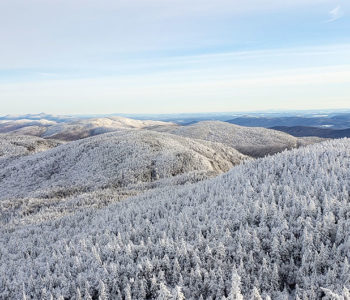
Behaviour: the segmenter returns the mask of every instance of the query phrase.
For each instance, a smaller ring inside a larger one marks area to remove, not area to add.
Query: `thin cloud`
[[[344,13],[340,5],[339,5],[333,9],[329,11],[329,19],[326,21],[329,23],[333,22],[343,17],[344,15]]]

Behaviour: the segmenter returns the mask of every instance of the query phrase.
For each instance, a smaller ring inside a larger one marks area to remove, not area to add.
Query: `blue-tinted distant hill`
[[[322,127],[337,129],[343,129],[350,128],[350,114],[342,114],[331,116],[326,115],[314,116],[290,116],[274,117],[252,116],[243,116],[227,120],[227,122],[234,124],[243,126],[256,127],[262,127],[269,128],[279,126],[286,126],[290,127],[295,126]]]
[[[313,136],[325,138],[339,138],[350,137],[350,128],[345,129],[341,129],[321,128],[317,127],[297,126],[290,127],[286,126],[277,126],[270,128],[272,129],[280,131],[287,133],[296,137],[306,137]]]

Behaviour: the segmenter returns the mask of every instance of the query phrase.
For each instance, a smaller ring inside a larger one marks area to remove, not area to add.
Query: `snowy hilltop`
[[[170,133],[176,135],[192,138],[222,143],[234,148],[243,154],[254,157],[260,157],[277,153],[287,149],[297,148],[301,146],[321,141],[322,139],[313,137],[307,138],[298,138],[286,133],[279,131],[270,129],[255,127],[245,127],[219,121],[204,121],[185,126],[178,125],[171,122],[167,122],[147,120],[136,120],[123,117],[106,117],[102,118],[94,118],[73,120],[69,119],[56,122],[49,120],[6,120],[0,121],[0,132],[4,132],[16,135],[29,135],[38,136],[47,139],[54,139],[64,141],[73,141],[110,132],[122,131],[126,129],[147,130]]]
[[[61,205],[70,201],[77,202],[71,196],[84,193],[84,200],[79,206],[86,206],[86,198],[91,198],[98,191],[103,201],[92,201],[100,206],[105,202],[116,200],[148,189],[171,185],[183,184],[205,179],[227,171],[247,158],[236,150],[223,144],[186,138],[169,134],[150,131],[130,130],[124,130],[116,132],[108,133],[64,144],[50,150],[32,155],[20,157],[16,159],[0,159],[0,204],[3,208],[1,214],[3,223],[14,210],[18,213],[20,207],[23,215],[29,216],[26,212],[39,213],[43,209],[49,207],[52,213],[54,204]],[[58,210],[62,213],[65,208],[59,206]],[[28,140],[35,139],[42,141],[39,138],[27,137]],[[49,144],[50,140],[42,140]]]
[[[47,128],[56,124],[56,122],[54,121],[43,119],[34,120],[24,119],[20,119],[18,120],[0,120],[0,133],[9,133],[19,135],[23,135],[40,136],[46,132]]]
[[[166,122],[147,120],[136,120],[123,117],[105,117],[103,118],[73,119],[61,120],[57,122],[51,120],[41,119],[36,119],[0,120],[0,133],[23,134],[28,135],[39,136],[44,138],[57,139],[65,141],[71,141],[118,130],[123,129],[148,129],[160,126],[172,126],[176,125],[170,122]]]
[[[0,280],[0,299],[10,299],[181,299],[348,299],[350,284],[349,247],[350,179],[350,139],[341,139],[292,150],[261,159],[247,161],[227,173],[216,178],[186,186],[169,186],[115,203],[99,210],[89,209],[57,219],[47,220],[30,225],[17,224],[0,230],[0,273],[5,280]],[[70,171],[84,174],[83,168]],[[31,162],[20,161],[28,168]],[[142,166],[144,158],[136,156]]]
[[[60,123],[49,127],[42,137],[49,138],[59,139],[69,141],[75,140],[87,137],[105,133],[115,131],[122,129],[145,129],[160,126],[170,126],[175,124],[165,122],[148,120],[148,121],[137,120],[121,117],[108,117],[103,118],[97,118],[82,120],[66,123]]]
[[[223,143],[234,148],[244,154],[254,157],[262,157],[266,155],[273,154],[288,149],[296,148],[302,145],[315,142],[313,140],[307,141],[276,130],[256,127],[245,127],[219,121],[204,121],[186,126],[161,126],[153,129],[159,131],[166,132],[182,136],[210,141]]]

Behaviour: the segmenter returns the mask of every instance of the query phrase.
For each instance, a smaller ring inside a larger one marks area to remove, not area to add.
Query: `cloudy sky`
[[[344,0],[111,0],[0,0],[0,114],[48,112],[46,113],[147,113],[212,112],[282,109],[350,108],[350,0]]]

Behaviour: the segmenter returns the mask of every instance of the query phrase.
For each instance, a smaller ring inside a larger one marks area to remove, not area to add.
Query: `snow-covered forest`
[[[350,139],[342,139],[314,145],[255,160],[249,160],[216,178],[183,186],[169,185],[107,206],[101,209],[90,208],[60,217],[29,224],[23,223],[15,215],[11,224],[3,225],[0,236],[0,299],[349,299],[350,279],[350,200]]]
[[[282,151],[282,150],[295,148],[305,144],[305,140],[301,138],[296,138],[288,134],[269,129],[256,127],[245,127],[232,124],[226,122],[214,121],[203,121],[187,126],[159,126],[152,130],[164,131],[181,136],[218,142],[228,145],[247,155],[255,157],[262,157],[268,154],[273,154]]]
[[[35,120],[22,119],[8,120],[0,120],[0,133],[8,133],[18,135],[26,135],[39,136],[44,138],[57,139],[68,141],[75,140],[122,129],[151,129],[159,126],[164,127],[171,127],[175,125],[174,123],[148,120],[138,120],[121,117],[107,117],[99,118],[77,119],[73,119],[69,118],[65,120],[58,120],[58,122],[48,119],[46,115],[41,115]]]
[[[62,142],[55,140],[49,140],[31,136],[19,135],[14,135],[0,134],[0,160],[3,161],[8,158],[12,157],[16,157],[23,156],[43,151],[48,150],[62,144]]]
[[[128,186],[148,182],[154,182],[160,179],[191,174],[203,177],[203,173],[212,176],[227,171],[233,166],[248,158],[234,149],[219,143],[210,142],[202,140],[195,140],[174,135],[143,130],[124,130],[117,132],[104,134],[61,145],[53,149],[29,156],[18,157],[17,159],[6,159],[0,160],[0,174],[1,180],[0,193],[0,199],[18,197],[49,194],[52,188],[69,190],[90,191],[98,188],[115,187],[124,188]],[[5,151],[9,146],[5,143]],[[5,141],[9,139],[5,134]],[[49,140],[42,140],[48,144]],[[40,138],[31,138],[36,141]]]
[[[0,300],[350,300],[350,0],[0,0]]]
[[[44,119],[36,120],[0,120],[0,132],[18,135],[26,135],[39,136],[46,139],[54,139],[64,141],[71,141],[111,132],[122,131],[126,129],[150,130],[154,131],[171,133],[175,135],[221,143],[234,148],[244,154],[254,157],[261,157],[288,149],[296,148],[305,145],[321,141],[321,138],[309,137],[308,138],[302,137],[297,138],[289,134],[283,132],[265,128],[240,126],[220,121],[204,121],[186,126],[175,124],[171,122],[166,122],[146,120],[137,120],[121,117],[106,117],[102,118],[97,118],[61,121],[57,123],[53,121]]]

